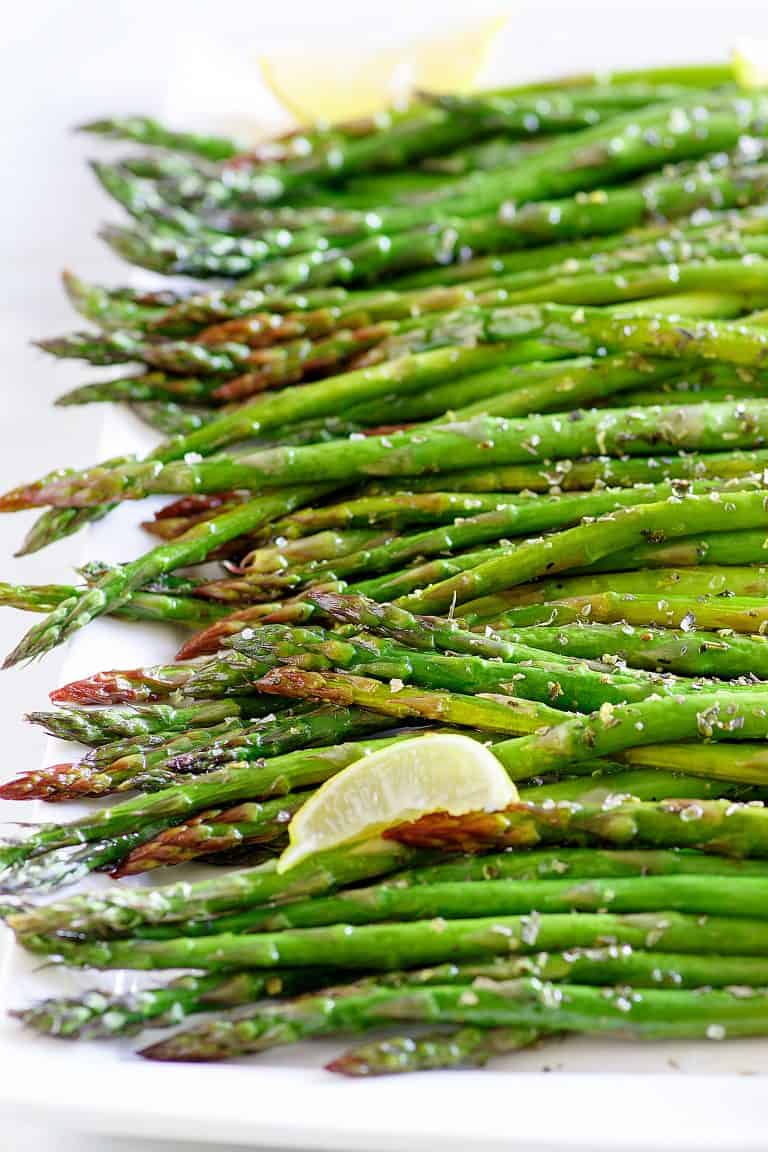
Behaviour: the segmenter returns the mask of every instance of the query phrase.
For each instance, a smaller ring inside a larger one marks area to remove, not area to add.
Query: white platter
[[[491,1070],[348,1082],[323,1072],[323,1064],[343,1047],[343,1041],[293,1047],[224,1066],[154,1065],[133,1055],[139,1040],[85,1045],[42,1039],[26,1033],[4,1014],[7,1008],[95,984],[117,990],[131,986],[132,974],[71,974],[42,967],[15,947],[9,933],[0,930],[0,1111],[78,1130],[112,1135],[282,1148],[369,1152],[497,1152],[578,1152],[757,1152],[766,1148],[764,1075],[768,1072],[768,1041],[686,1044],[637,1044],[573,1040],[496,1062]],[[59,683],[99,669],[164,661],[171,657],[175,639],[170,629],[101,620],[73,639]],[[109,560],[132,558],[147,546],[136,506],[121,509],[85,535],[84,554]],[[93,458],[105,458],[119,451],[145,450],[152,441],[142,429],[113,414],[106,418],[103,441]],[[0,820],[66,818],[78,812],[73,805],[44,811],[42,805],[0,805]],[[49,742],[46,763],[66,758],[63,744]],[[20,702],[20,707],[46,707],[40,699]],[[3,778],[25,765],[4,765]],[[185,102],[193,88],[190,83],[183,92]]]

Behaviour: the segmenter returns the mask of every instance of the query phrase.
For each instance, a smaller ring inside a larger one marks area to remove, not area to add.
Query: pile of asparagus
[[[123,996],[94,992],[49,1000],[17,1013],[26,1026],[56,1037],[109,1038],[182,1023],[191,1014],[233,1008],[150,1043],[141,1054],[157,1060],[213,1060],[341,1032],[374,1033],[329,1066],[351,1076],[484,1064],[490,1057],[573,1032],[715,1039],[768,1034],[768,503],[768,95],[738,90],[728,67],[701,66],[568,79],[465,97],[423,96],[383,117],[296,133],[249,150],[228,139],[177,132],[146,118],[98,121],[86,130],[151,149],[93,166],[98,180],[133,220],[103,233],[122,258],[160,274],[193,277],[188,288],[108,288],[65,275],[67,293],[92,329],[40,343],[50,355],[125,367],[125,374],[66,393],[59,403],[122,402],[168,436],[146,459],[120,456],[79,472],[64,467],[0,496],[0,511],[44,509],[20,550],[28,554],[105,516],[118,503],[161,493],[172,500],[144,524],[157,546],[125,565],[86,564],[74,585],[0,586],[0,602],[45,614],[6,661],[35,659],[102,614],[187,625],[191,633],[172,664],[101,671],[53,691],[56,709],[27,717],[73,745],[71,761],[20,774],[0,787],[3,800],[113,798],[75,820],[46,823],[0,845],[2,915],[23,948],[49,962],[96,969],[187,970],[188,975]],[[276,866],[292,815],[332,775],[386,745],[434,730],[460,731],[488,744],[519,788],[519,801],[500,813],[429,814],[376,840],[327,851],[281,874]],[[43,904],[29,898],[103,871],[119,878],[192,861],[225,866],[199,881],[90,889]]]

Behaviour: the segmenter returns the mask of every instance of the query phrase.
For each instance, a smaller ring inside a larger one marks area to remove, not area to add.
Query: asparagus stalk
[[[537,492],[585,490],[605,484],[615,487],[680,479],[720,477],[727,480],[760,472],[768,462],[768,454],[764,450],[702,453],[694,451],[673,456],[661,455],[644,458],[613,458],[604,456],[593,459],[560,459],[540,464],[522,464],[493,467],[475,467],[456,472],[425,473],[408,477],[407,486],[410,492],[426,492],[438,490],[455,490],[485,492],[533,491]],[[366,494],[373,495],[402,491],[403,480],[370,481],[365,487]]]
[[[491,698],[441,691],[408,688],[397,682],[388,685],[368,677],[336,673],[306,672],[302,668],[275,668],[258,681],[259,690],[284,696],[323,701],[338,707],[358,706],[402,720],[419,717],[451,725],[464,725],[482,731],[521,735],[560,721],[563,714],[545,704],[499,695]]]
[[[488,693],[515,695],[553,705],[559,710],[573,708],[585,712],[607,701],[638,700],[659,692],[686,692],[686,685],[666,682],[639,674],[611,676],[603,670],[575,662],[571,664],[535,659],[529,664],[487,660],[477,656],[460,657],[417,652],[371,636],[353,640],[274,644],[261,638],[233,640],[240,648],[258,659],[258,652],[265,646],[275,654],[269,662],[306,665],[305,652],[319,651],[326,654],[330,665],[359,674],[390,680],[410,681],[421,687],[471,694]],[[258,682],[267,692],[272,686],[279,693],[278,681],[283,681],[290,692],[290,677],[278,676],[273,679],[266,678]],[[518,660],[524,659],[525,650],[518,650]]]
[[[547,497],[498,497],[492,510],[462,517],[448,525],[385,541],[328,561],[315,563],[270,577],[255,577],[254,581],[268,592],[275,588],[293,590],[307,584],[390,570],[417,559],[500,540],[568,527],[588,517],[606,516],[619,509],[657,502],[676,495],[679,489],[676,485],[660,484],[637,489],[608,489],[587,494],[569,494]],[[693,482],[687,491],[695,493],[720,492],[711,482]],[[470,506],[475,497],[469,496],[465,503]],[[744,486],[752,485],[752,481],[745,481]]]
[[[5,667],[40,656],[96,617],[122,605],[139,588],[149,580],[180,567],[203,562],[213,548],[262,526],[306,502],[316,494],[316,489],[296,487],[274,496],[266,496],[240,505],[194,527],[177,540],[162,545],[129,564],[109,570],[93,587],[75,597],[65,600],[43,621],[32,629],[5,661]]]
[[[768,572],[757,567],[736,565],[726,566],[702,564],[692,568],[660,567],[640,573],[633,571],[568,576],[562,579],[545,580],[529,587],[523,586],[506,594],[511,604],[528,605],[610,591],[620,594],[648,596],[668,593],[677,598],[747,597],[758,598],[765,596],[768,591]]]
[[[102,672],[68,683],[50,693],[50,697],[53,703],[83,705],[134,704],[165,699],[184,686],[195,673],[197,665],[189,663]]]
[[[692,914],[765,918],[766,880],[742,877],[736,886],[727,878],[688,876],[595,879],[574,883],[569,879],[548,879],[540,881],[487,880],[480,884],[448,883],[400,888],[395,881],[288,904],[279,909],[264,911],[260,919],[254,909],[249,930],[268,932],[342,924],[360,925],[386,921],[427,921],[436,917],[449,920],[518,914],[576,912],[653,913],[661,909]]]
[[[491,1057],[516,1051],[532,1046],[540,1039],[540,1033],[533,1028],[487,1028],[463,1027],[450,1031],[418,1036],[406,1035],[361,1044],[349,1049],[325,1066],[328,1071],[351,1077],[366,1077],[422,1071],[483,1067]]]
[[[126,259],[155,270],[204,276],[219,274],[245,278],[248,287],[277,287],[282,291],[314,290],[333,285],[371,283],[412,270],[459,263],[464,251],[479,255],[524,249],[537,245],[566,246],[562,242],[622,233],[656,218],[656,212],[671,220],[705,209],[732,208],[762,201],[766,179],[765,165],[736,167],[718,174],[705,165],[699,174],[688,172],[644,181],[636,186],[609,189],[593,197],[555,192],[553,198],[536,197],[518,206],[501,194],[491,203],[442,200],[435,208],[433,228],[402,228],[402,209],[393,209],[398,215],[395,229],[329,249],[315,248],[309,260],[306,253],[258,263],[249,255],[219,255],[210,244],[182,245],[165,237],[153,243],[139,234],[109,232],[106,238]],[[475,265],[470,274],[483,271]],[[383,222],[380,210],[375,218]]]
[[[60,540],[76,533],[83,527],[102,519],[111,509],[111,505],[103,505],[98,507],[81,509],[63,508],[51,508],[43,512],[28,531],[15,555],[19,557],[32,554]]]
[[[623,549],[635,546],[649,539],[664,540],[690,535],[695,531],[711,532],[727,526],[729,530],[757,529],[766,524],[761,493],[735,492],[721,501],[712,496],[699,495],[675,496],[666,501],[622,509],[607,516],[546,538],[524,542],[510,555],[491,561],[401,599],[400,606],[422,612],[443,611],[456,604],[462,605],[543,576],[581,567]],[[485,610],[481,600],[476,606],[466,608],[467,614]],[[490,620],[492,609],[485,616]]]
[[[94,989],[79,997],[49,998],[29,1008],[11,1013],[25,1026],[41,1034],[59,1038],[93,1040],[135,1035],[147,1027],[165,1027],[178,1024],[189,1014],[247,1004],[269,996],[292,995],[320,986],[330,978],[330,974],[285,971],[263,975],[246,971],[222,977],[215,975],[185,975],[167,984],[112,996]]]
[[[233,343],[256,349],[304,337],[314,340],[360,328],[374,335],[377,324],[414,318],[435,312],[445,313],[472,304],[490,307],[501,303],[518,304],[543,301],[565,304],[606,305],[690,292],[730,293],[760,302],[766,297],[766,270],[762,261],[744,265],[744,261],[723,259],[716,261],[693,261],[680,267],[675,264],[652,264],[639,268],[630,266],[619,276],[612,269],[572,272],[567,268],[517,273],[490,280],[469,281],[463,285],[443,286],[398,292],[382,292],[378,299],[367,293],[367,301],[356,303],[355,294],[342,306],[284,314],[256,313],[201,330],[196,339],[210,348]],[[764,243],[763,236],[750,240],[755,256]],[[151,346],[144,355],[152,355]]]
[[[167,830],[140,845],[125,856],[111,874],[116,877],[139,874],[155,868],[183,863],[202,856],[207,856],[249,844],[265,844],[279,851],[287,839],[287,825],[291,818],[310,797],[311,792],[302,792],[262,803],[250,802],[222,812],[206,813],[185,824]]]
[[[494,618],[497,626],[505,628],[532,623],[571,623],[586,619],[604,622],[622,622],[629,626],[658,626],[686,631],[701,628],[706,630],[729,629],[739,633],[763,635],[768,618],[764,599],[756,597],[730,597],[723,601],[692,600],[687,597],[665,597],[604,592],[588,596],[576,596],[536,607],[506,607],[507,596],[482,598],[463,606],[459,612],[469,620],[478,621]]]
[[[204,627],[222,618],[225,612],[221,605],[189,596],[165,595],[152,592],[136,591],[114,612],[118,616],[129,619],[185,624],[195,628]],[[0,583],[0,604],[27,611],[48,613],[53,611],[66,601],[73,601],[85,592],[82,588],[64,585],[13,585]]]
[[[141,747],[110,762],[87,757],[78,763],[57,765],[50,769],[28,772],[0,787],[2,799],[43,799],[56,800],[107,795],[141,787],[154,790],[172,787],[181,773],[204,772],[227,763],[243,764],[310,746],[355,733],[365,733],[385,726],[384,718],[361,709],[321,707],[303,714],[268,716],[245,726],[230,719],[213,728],[199,728],[174,737],[157,747]]]
[[[9,917],[9,925],[20,935],[76,930],[100,937],[132,931],[148,938],[166,938],[177,933],[176,922],[183,921],[187,935],[248,931],[254,906],[259,917],[265,905],[281,905],[314,893],[318,895],[397,871],[398,884],[407,886],[451,882],[471,883],[493,878],[534,881],[549,877],[590,878],[616,876],[672,875],[765,876],[768,865],[763,859],[710,856],[693,851],[586,848],[568,847],[466,857],[423,867],[404,847],[377,843],[375,847],[335,850],[278,877],[273,862],[232,877],[186,887],[190,904],[185,905],[181,886],[171,885],[152,891],[161,893],[152,901],[147,890],[128,890],[77,897],[55,904],[26,909]],[[308,777],[288,782],[288,786],[319,782]]]
[[[686,566],[705,564],[722,566],[752,564],[761,564],[765,559],[765,537],[760,531],[705,533],[689,539],[683,539],[662,543],[649,543],[628,551],[615,554],[591,566],[589,570],[597,572],[610,568],[619,571],[623,569]]]
[[[173,402],[156,402],[131,405],[131,409],[139,419],[165,436],[186,435],[196,431],[215,418],[215,412],[209,408],[197,407],[183,407]]]
[[[397,992],[383,989],[357,995],[352,991],[331,998],[311,997],[285,1005],[265,1006],[233,1019],[202,1024],[144,1049],[141,1055],[154,1060],[199,1061],[222,1059],[339,1031],[365,1031],[397,1020],[434,1021],[484,1027],[508,1027],[553,1032],[568,1031],[603,1034],[621,1034],[650,1039],[712,1038],[764,1035],[767,1028],[765,997],[758,992],[746,999],[728,991],[647,990],[641,996],[616,990],[611,997],[590,987],[544,983],[532,978],[502,984],[463,989],[455,985]]]
[[[544,460],[596,454],[650,455],[662,445],[669,449],[718,451],[728,442],[736,448],[750,448],[762,442],[768,406],[761,400],[662,408],[596,409],[573,421],[558,415],[531,416],[520,420],[487,417],[345,442],[342,449],[335,443],[280,448],[238,456],[222,456],[199,462],[130,462],[108,469],[98,469],[20,488],[1,498],[0,508],[9,512],[48,503],[78,507],[114,499],[136,499],[155,492],[215,492],[240,487],[252,490],[306,483],[311,476],[321,475],[329,482],[350,482],[372,476],[419,476],[438,467],[440,461],[450,460],[452,468],[524,463],[534,456]],[[208,435],[221,421],[216,421],[181,442],[186,445]]]
[[[53,712],[33,712],[26,715],[27,720],[44,728],[49,734],[61,739],[75,741],[94,747],[100,747],[117,739],[127,738],[136,739],[187,731],[191,728],[209,728],[229,718],[244,721],[275,710],[272,697],[263,702],[253,698],[210,700],[179,707],[171,704],[137,705],[125,707],[111,707],[95,710],[80,708],[63,709]]]
[[[168,290],[146,291],[125,287],[108,289],[96,284],[84,281],[66,268],[62,273],[62,284],[67,297],[77,312],[103,329],[111,328],[141,330],[155,322],[161,321],[169,309],[176,305],[180,298],[177,294]]]
[[[618,945],[642,948],[651,940],[653,948],[690,953],[763,956],[768,938],[766,921],[723,917],[702,918],[676,912],[624,914],[596,913],[498,917],[356,926],[344,925],[247,935],[225,934],[193,938],[181,937],[165,940],[123,939],[76,942],[59,937],[24,936],[21,941],[29,951],[75,967],[152,969],[187,968],[216,971],[293,966],[379,970],[490,957],[515,951],[525,953],[600,946],[609,937]]]
[[[752,675],[762,679],[768,678],[768,649],[762,635],[721,634],[717,632],[640,628],[625,624],[621,628],[584,621],[572,625],[530,626],[501,633],[502,637],[512,641],[576,657],[614,662],[620,670],[624,665],[652,671],[667,671],[680,675],[717,677],[726,679]]]
[[[118,140],[129,140],[146,145],[165,148],[215,161],[228,159],[245,149],[235,141],[226,137],[212,136],[172,130],[152,118],[137,116],[96,120],[80,125],[78,130]]]

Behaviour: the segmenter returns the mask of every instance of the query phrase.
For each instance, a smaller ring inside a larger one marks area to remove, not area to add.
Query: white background
[[[512,80],[551,73],[722,57],[741,36],[768,36],[768,13],[764,3],[703,5],[685,2],[527,3],[439,0],[274,1],[178,0],[5,0],[0,37],[0,107],[2,162],[0,181],[0,491],[60,464],[85,464],[98,458],[99,411],[92,409],[52,409],[52,398],[86,378],[81,366],[52,363],[28,345],[31,338],[71,329],[75,322],[58,286],[57,275],[65,265],[88,277],[119,281],[122,271],[95,236],[96,224],[112,212],[82,162],[94,146],[69,132],[73,123],[110,113],[163,112],[170,86],[175,98],[247,118],[255,77],[244,64],[273,43],[291,43],[318,77],[317,62],[326,47],[370,48],[410,36],[439,36],[470,21],[508,9],[514,13],[497,74]],[[39,761],[43,740],[18,720],[24,709],[44,706],[46,692],[57,680],[56,653],[44,665],[2,674],[0,681],[0,728],[4,778]],[[0,518],[0,578],[17,582],[64,581],[83,550],[82,538],[63,543],[35,557],[13,562],[9,557],[32,519],[26,516]],[[16,1131],[3,1130],[2,1147],[10,1152],[147,1152],[149,1145],[34,1130],[34,1117],[24,1117]],[[21,615],[6,611],[0,615],[0,651],[8,651],[27,623]]]

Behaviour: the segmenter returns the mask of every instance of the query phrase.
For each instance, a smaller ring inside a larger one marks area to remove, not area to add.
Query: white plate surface
[[[323,1072],[323,1063],[343,1047],[343,1042],[302,1045],[224,1066],[153,1065],[133,1055],[138,1043],[72,1044],[33,1037],[4,1015],[6,1007],[96,984],[117,990],[132,986],[130,974],[72,974],[41,967],[15,947],[8,932],[0,937],[0,1110],[111,1135],[247,1144],[252,1147],[428,1152],[489,1152],[496,1149],[628,1152],[707,1150],[748,1152],[766,1147],[764,1074],[768,1071],[768,1041],[686,1044],[638,1044],[573,1040],[496,1062],[492,1070],[424,1075],[368,1082],[347,1082]],[[170,629],[102,620],[71,642],[60,682],[106,667],[127,667],[170,659],[176,638]],[[85,535],[84,554],[113,561],[130,558],[146,548],[146,538],[137,527],[137,507],[120,510]],[[107,417],[98,459],[126,450],[145,451],[152,441],[143,429],[114,414]],[[169,113],[177,120],[203,121],[194,103],[198,74],[183,69],[176,75]],[[43,819],[43,805],[0,805],[0,819]],[[67,759],[67,746],[51,740],[45,762]],[[76,806],[60,806],[52,814],[56,819],[77,814]]]

